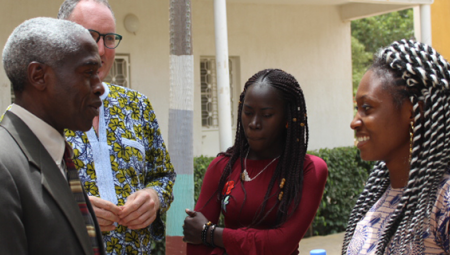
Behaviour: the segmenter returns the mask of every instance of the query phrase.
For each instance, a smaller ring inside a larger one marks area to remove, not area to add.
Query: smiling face
[[[48,86],[46,87],[44,104],[46,114],[43,119],[57,130],[61,132],[66,128],[73,130],[88,131],[92,125],[92,120],[99,112],[98,108],[101,104],[100,95],[105,92],[98,75],[98,71],[101,62],[95,42],[88,34],[77,37],[82,46],[79,50],[69,55],[62,60],[62,64],[55,68],[48,68]]]
[[[285,104],[277,90],[266,83],[257,83],[248,87],[243,104],[241,119],[244,131],[252,152],[256,153],[256,157],[263,158],[272,158],[280,155],[283,148],[286,121],[285,110]]]
[[[357,108],[357,112],[351,124],[351,128],[355,130],[358,143],[357,147],[361,150],[361,159],[371,161],[380,160],[384,161],[388,164],[391,160],[408,160],[410,144],[410,134],[409,136],[412,106],[410,102],[406,100],[399,106],[395,104],[391,92],[387,89],[383,88],[383,79],[380,79],[373,71],[369,70],[363,77],[358,88],[356,96]]]
[[[88,29],[92,29],[102,34],[111,33],[115,33],[115,22],[111,12],[108,7],[100,3],[93,1],[80,1],[75,8],[69,18],[69,20],[79,24]],[[114,61],[115,53],[115,49],[110,49],[105,47],[103,39],[101,37],[97,44],[98,48],[98,52],[101,58],[102,66],[99,70],[99,75],[101,82],[105,79],[109,72],[111,68]]]

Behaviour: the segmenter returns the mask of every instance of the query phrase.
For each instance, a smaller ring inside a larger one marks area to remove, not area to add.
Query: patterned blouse
[[[125,204],[127,197],[137,191],[146,188],[152,188],[158,193],[160,202],[160,214],[167,211],[173,199],[172,190],[176,175],[172,165],[150,102],[145,96],[135,91],[115,85],[104,83],[105,92],[102,96],[103,103],[100,109],[98,134],[92,129],[87,132],[65,130],[67,140],[74,149],[74,161],[79,173],[81,181],[88,195],[100,197],[120,206]],[[151,238],[162,239],[164,232],[164,225],[158,216],[152,225],[145,229],[133,230],[119,224],[114,231],[103,232],[104,243],[108,254],[150,254]]]
[[[394,189],[389,187],[383,195],[366,214],[364,218],[358,223],[351,241],[347,250],[347,255],[360,254],[375,254],[377,243],[381,236],[386,224],[400,201],[404,189]],[[407,245],[406,250],[406,254],[414,255],[425,254],[449,254],[450,252],[448,231],[450,218],[450,175],[447,173],[443,178],[439,185],[436,202],[433,208],[430,220],[430,225],[424,236],[424,250],[420,250],[418,243],[411,245]],[[385,254],[400,254],[399,251],[394,250],[391,243],[387,248]]]

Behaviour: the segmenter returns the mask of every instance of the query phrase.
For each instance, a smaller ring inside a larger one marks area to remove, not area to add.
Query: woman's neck
[[[259,151],[251,150],[253,149],[249,148],[248,156],[247,158],[251,160],[264,160],[276,158],[282,154],[282,149],[280,148],[275,148],[271,150]]]
[[[392,188],[402,188],[406,186],[408,182],[410,169],[410,165],[409,158],[401,158],[395,161],[387,162],[386,161],[386,165],[389,171],[389,175]]]

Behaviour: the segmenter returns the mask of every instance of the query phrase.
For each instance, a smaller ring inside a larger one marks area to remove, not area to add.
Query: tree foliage
[[[353,36],[351,37],[352,51],[352,64],[353,68],[352,72],[353,94],[356,94],[356,90],[362,77],[366,71],[372,61],[373,57],[373,53],[368,52],[365,50],[365,46],[355,37]]]
[[[356,92],[357,87],[363,75],[372,62],[373,56],[379,48],[385,47],[389,45],[394,41],[404,39],[413,39],[414,33],[413,9],[408,9],[382,15],[356,20],[351,22],[352,44],[353,83],[354,92]]]
[[[411,39],[414,35],[413,12],[412,8],[407,10],[399,11],[377,16],[370,17],[358,20],[352,21],[351,25],[352,35],[360,41],[365,47],[367,52],[376,52],[377,49],[390,45],[393,41],[403,39]]]

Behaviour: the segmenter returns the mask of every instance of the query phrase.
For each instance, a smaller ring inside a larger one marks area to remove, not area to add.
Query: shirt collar
[[[27,110],[17,104],[13,104],[10,111],[19,117],[30,129],[36,136],[58,166],[60,166],[62,157],[63,157],[65,146],[65,140],[63,136],[54,128]]]
[[[104,93],[100,96],[100,98],[102,101],[108,96],[110,90],[109,89],[109,85],[108,87],[107,83],[103,82],[102,83],[104,89]]]

